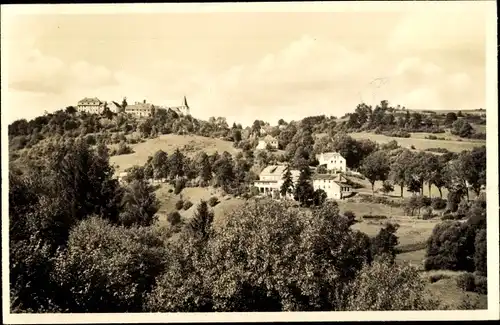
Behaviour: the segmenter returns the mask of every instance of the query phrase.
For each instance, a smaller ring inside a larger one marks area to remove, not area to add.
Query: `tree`
[[[475,239],[475,250],[474,257],[475,271],[485,276],[487,275],[487,242],[486,229],[482,229],[477,232]]]
[[[184,160],[185,160],[184,156],[180,151],[178,148],[174,151],[174,153],[170,155],[169,160],[169,164],[170,178],[174,179],[175,178],[184,176]]]
[[[152,288],[156,278],[164,267],[166,250],[162,241],[154,230],[146,227],[136,228],[126,228],[112,225],[108,222],[97,217],[93,217],[79,223],[70,233],[67,250],[60,253],[54,261],[53,280],[60,284],[59,291],[60,296],[56,300],[63,310],[74,312],[140,312],[143,308],[143,295],[148,293]]]
[[[395,262],[394,261],[396,254],[396,247],[399,243],[398,238],[395,234],[398,228],[398,225],[390,223],[387,223],[384,228],[381,228],[377,236],[373,238],[372,243],[372,256],[383,256],[389,258],[387,259],[391,264]]]
[[[384,181],[382,187],[382,189],[381,189],[386,195],[394,190],[394,186],[389,182],[388,181]]]
[[[200,153],[196,159],[197,165],[199,169],[198,170],[198,174],[201,179],[205,182],[209,182],[212,178],[212,168],[210,164],[210,160],[207,154],[204,151]]]
[[[471,187],[477,196],[481,193],[481,187],[486,185],[486,146],[472,148],[472,151],[466,153],[460,156],[462,160],[463,169],[465,173],[465,179]]]
[[[151,162],[152,163],[154,178],[157,179],[161,179],[166,178],[168,177],[169,169],[169,158],[167,153],[162,150],[158,150],[154,155]]]
[[[316,206],[322,206],[325,202],[327,198],[327,193],[322,189],[318,189],[314,191],[313,196],[313,204]]]
[[[418,269],[410,265],[396,265],[382,261],[376,261],[370,266],[368,265],[364,267],[360,274],[352,284],[350,292],[348,296],[348,301],[346,310],[353,311],[367,311],[371,310],[375,311],[392,310],[396,311],[409,310],[434,310],[440,303],[436,300],[427,298],[426,287],[427,283],[421,276]]]
[[[459,119],[452,123],[451,133],[460,137],[465,138],[470,137],[474,131],[473,127],[464,119]]]
[[[130,227],[135,225],[144,226],[151,226],[157,219],[156,213],[159,208],[159,202],[154,194],[154,190],[145,180],[134,180],[125,188],[125,192],[122,203],[122,211],[120,215],[120,223],[127,227]]]
[[[206,201],[201,201],[197,208],[197,210],[193,218],[189,224],[189,228],[194,236],[199,239],[204,241],[208,240],[212,230],[212,225],[214,216],[212,211],[209,210],[208,205]]]
[[[447,125],[452,125],[457,119],[457,115],[453,112],[449,112],[448,114],[447,112],[444,123]]]
[[[390,170],[389,161],[387,155],[382,151],[376,151],[365,158],[361,167],[361,173],[370,181],[372,188],[372,193],[374,196],[374,185],[377,180],[385,181],[389,174]]]
[[[310,206],[314,197],[314,190],[313,186],[311,182],[311,172],[309,167],[306,165],[300,169],[300,173],[299,177],[295,186],[294,199],[304,206]]]
[[[407,169],[413,159],[414,155],[410,150],[406,149],[402,149],[395,157],[390,167],[391,171],[390,170],[390,175],[393,181],[400,186],[401,192],[401,197],[403,197],[403,190],[407,180]]]
[[[282,184],[280,189],[280,193],[282,197],[287,197],[288,195],[293,193],[293,181],[290,167],[288,164],[283,175],[283,184]]]

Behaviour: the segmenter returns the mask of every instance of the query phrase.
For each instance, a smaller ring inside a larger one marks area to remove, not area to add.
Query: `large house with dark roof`
[[[347,171],[346,160],[340,153],[336,152],[327,152],[316,155],[316,159],[319,161],[319,165],[325,165],[328,171],[345,172]]]

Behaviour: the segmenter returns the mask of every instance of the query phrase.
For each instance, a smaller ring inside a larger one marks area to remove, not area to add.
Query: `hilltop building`
[[[262,139],[260,139],[256,148],[256,149],[261,150],[266,149],[268,145],[272,148],[274,149],[278,149],[278,140],[275,138],[269,135],[268,135]]]
[[[90,98],[86,97],[77,102],[77,110],[80,112],[84,112],[92,114],[101,114],[103,111],[106,104],[106,103],[102,101],[96,97],[92,98]]]
[[[340,153],[336,152],[325,152],[327,153],[322,153],[318,155],[316,155],[316,159],[319,161],[319,166],[324,165],[326,165],[326,169],[329,171],[339,172],[343,172],[347,171],[346,162],[346,160]]]
[[[153,115],[154,113],[155,106],[151,103],[147,103],[145,99],[142,103],[140,102],[135,102],[135,104],[125,106],[124,112],[140,118],[149,117]]]
[[[181,105],[177,106],[169,106],[161,105],[157,106],[158,109],[162,109],[169,110],[169,109],[175,112],[180,115],[184,115],[185,116],[190,115],[190,108],[187,102],[186,96],[184,96],[183,100]]]
[[[283,177],[286,170],[286,166],[282,165],[270,165],[263,169],[259,176],[259,180],[254,182],[254,186],[258,188],[261,194],[269,195],[274,198],[280,198],[280,189],[283,183]],[[297,181],[301,171],[295,170],[291,170],[292,178],[294,183]]]
[[[327,174],[317,174],[312,176],[314,190],[322,189],[327,195],[327,199],[342,199],[352,194],[352,187],[347,183],[347,179],[340,174],[335,175]]]

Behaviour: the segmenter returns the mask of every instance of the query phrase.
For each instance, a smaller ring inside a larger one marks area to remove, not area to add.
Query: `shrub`
[[[216,206],[219,202],[218,198],[214,196],[212,197],[208,200],[208,203],[211,208],[212,207]]]
[[[177,210],[181,210],[182,209],[184,205],[184,201],[181,199],[177,201],[175,205],[175,207]]]
[[[475,278],[473,274],[468,272],[458,276],[456,280],[457,286],[461,289],[465,291],[469,291],[473,292],[475,288]]]
[[[424,138],[432,140],[437,140],[437,137],[434,135],[431,135],[427,136]]]
[[[116,152],[116,155],[121,155],[133,153],[133,151],[131,147],[125,144],[125,142],[120,142],[120,143]]]
[[[439,273],[437,274],[433,274],[429,276],[429,281],[430,283],[434,283],[440,280],[449,278],[450,276],[445,274]]]
[[[193,204],[192,202],[188,200],[189,201],[185,201],[183,207],[184,210],[187,210],[194,205]]]
[[[182,178],[175,180],[175,187],[174,194],[179,194],[184,189],[186,181]]]
[[[448,149],[444,148],[428,148],[424,150],[430,152],[442,153],[446,153],[451,152]]]
[[[387,219],[387,216],[383,215],[365,215],[364,214],[363,219]]]
[[[476,275],[474,279],[474,286],[475,286],[474,290],[476,293],[483,294],[487,295],[487,277],[479,275]]]
[[[431,199],[431,207],[435,210],[441,210],[445,208],[446,208],[446,201],[447,200],[436,197]]]
[[[422,219],[424,220],[433,219],[431,218],[435,217],[435,213],[434,215],[433,212],[432,208],[428,207],[427,207],[422,215]]]
[[[169,213],[167,217],[167,221],[173,226],[174,226],[180,223],[181,221],[181,216],[179,212],[178,211],[174,211],[170,213]]]

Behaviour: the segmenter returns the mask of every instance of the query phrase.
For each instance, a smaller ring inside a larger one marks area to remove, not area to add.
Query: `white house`
[[[316,155],[316,159],[319,161],[319,165],[326,165],[326,169],[329,171],[344,172],[347,170],[346,164],[346,160],[340,153],[336,152],[328,152],[326,153],[322,153],[318,155]]]
[[[256,148],[256,149],[261,150],[262,150],[266,149],[268,145],[272,148],[274,149],[278,149],[278,140],[275,138],[269,135],[268,135],[262,139],[260,139]]]
[[[103,111],[105,106],[105,102],[102,101],[95,97],[93,98],[86,98],[88,97],[81,99],[77,104],[77,108],[79,112],[86,112],[92,114],[101,114]]]
[[[321,189],[326,192],[328,199],[342,199],[348,196],[352,193],[352,187],[347,183],[345,178],[340,174],[335,175],[327,174],[316,174],[312,176],[314,190]]]
[[[274,198],[280,198],[280,190],[283,183],[283,177],[286,171],[286,166],[280,165],[270,165],[263,169],[259,176],[259,180],[254,182],[254,186],[258,188],[260,194],[269,195]],[[292,178],[294,184],[298,179],[301,171],[295,170],[291,170]]]
[[[132,105],[128,105],[124,108],[125,113],[133,115],[140,118],[150,117],[154,114],[154,110],[155,108],[153,104],[149,103],[147,103],[145,99],[142,103],[138,102]]]

